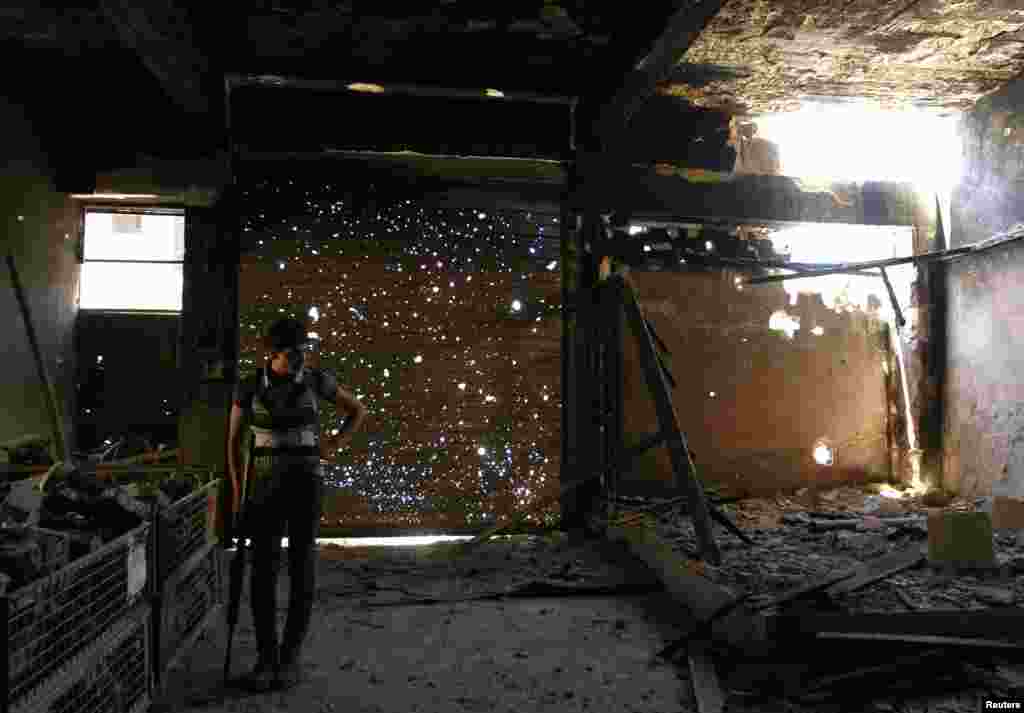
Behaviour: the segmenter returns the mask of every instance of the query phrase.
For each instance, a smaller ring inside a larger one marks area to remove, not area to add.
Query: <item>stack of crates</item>
[[[38,538],[46,576],[14,591],[0,595],[0,626],[6,640],[5,665],[0,668],[0,713],[144,713],[158,696],[165,673],[211,623],[222,605],[222,568],[215,524],[220,483],[207,468],[198,480],[206,483],[182,499],[162,508],[155,506],[149,521],[89,554],[69,562],[69,538],[63,533],[41,530]]]
[[[190,650],[198,636],[209,627],[220,611],[223,603],[223,566],[214,523],[221,481],[215,479],[169,507],[162,509],[157,517],[154,541],[155,583],[153,606],[154,651],[156,658],[156,685],[162,688],[168,669],[175,665],[183,652]]]
[[[82,557],[43,578],[0,597],[0,623],[6,635],[6,670],[1,674],[4,710],[13,713],[83,713],[97,710],[127,713],[143,712],[150,705],[154,674],[150,643],[152,610],[149,601],[149,565],[147,557],[151,539],[151,523],[146,523],[88,555]]]

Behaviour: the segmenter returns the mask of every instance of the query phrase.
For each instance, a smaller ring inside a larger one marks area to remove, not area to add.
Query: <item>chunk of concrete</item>
[[[928,515],[928,556],[930,562],[968,567],[990,567],[995,565],[995,558],[991,517],[985,512],[958,512],[935,510],[929,510]]]
[[[992,528],[997,529],[1003,529],[1024,530],[1024,498],[999,495],[995,495],[992,500],[991,506]]]
[[[1016,599],[1015,592],[1009,589],[995,587],[979,586],[974,589],[974,595],[980,601],[991,604],[1003,606],[1010,606],[1014,604]]]

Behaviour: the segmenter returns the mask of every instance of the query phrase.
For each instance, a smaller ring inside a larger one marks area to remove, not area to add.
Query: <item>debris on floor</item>
[[[731,710],[774,698],[811,707],[859,698],[866,702],[925,699],[941,691],[947,710],[977,710],[976,694],[987,691],[992,697],[1021,691],[1018,678],[978,675],[995,670],[1023,673],[1024,651],[1024,579],[1021,575],[1022,542],[1017,531],[993,530],[990,514],[975,509],[980,502],[943,495],[940,509],[936,499],[885,489],[873,495],[864,488],[843,487],[812,497],[809,493],[738,501],[723,508],[755,542],[751,547],[720,528],[716,530],[722,554],[721,566],[684,567],[682,560],[696,561],[696,541],[683,504],[620,497],[608,534],[625,542],[639,558],[660,548],[658,573],[675,600],[687,607],[704,625],[661,652],[670,656],[710,636],[712,667],[690,656],[689,665],[699,710],[721,710],[711,674],[717,669]],[[712,619],[724,616],[731,626],[710,626]]]

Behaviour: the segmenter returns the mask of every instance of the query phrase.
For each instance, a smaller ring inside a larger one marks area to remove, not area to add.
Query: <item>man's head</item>
[[[268,355],[268,361],[272,370],[276,373],[281,375],[297,373],[302,367],[307,353],[311,344],[306,326],[302,321],[292,318],[282,318],[271,323],[264,332],[263,343]]]

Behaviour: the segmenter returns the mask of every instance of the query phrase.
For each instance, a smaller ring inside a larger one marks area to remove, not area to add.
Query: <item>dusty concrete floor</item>
[[[654,654],[685,631],[690,617],[661,590],[653,573],[616,546],[597,542],[575,543],[563,538],[525,537],[488,543],[471,555],[454,560],[425,554],[424,548],[322,548],[318,600],[307,650],[305,681],[292,691],[247,697],[221,686],[224,627],[208,631],[178,670],[171,673],[161,710],[227,712],[272,710],[426,712],[435,711],[697,711],[685,665],[655,661]],[[797,498],[746,501],[731,514],[756,542],[750,547],[722,532],[723,567],[704,569],[705,575],[738,593],[748,590],[772,594],[847,564],[913,543],[921,533],[809,533],[806,527],[781,523],[781,514],[805,509]],[[920,691],[898,699],[876,690],[869,701],[853,704],[799,704],[763,695],[742,695],[727,661],[719,661],[719,673],[730,692],[725,711],[753,712],[842,710],[859,711],[975,711],[992,682],[962,681],[949,690]],[[934,574],[920,567],[850,596],[850,611],[906,611],[894,593],[900,589],[922,608],[959,607],[966,611],[986,606],[972,594],[978,582]],[[457,598],[506,591],[532,581],[571,587],[630,586],[650,592],[416,604],[422,597]],[[242,673],[255,663],[255,644],[246,600],[236,636],[234,672]],[[692,527],[668,511],[657,517],[657,528],[681,550],[692,546]],[[854,510],[866,495],[859,489],[841,489],[828,495],[833,510]],[[1024,683],[1024,666],[1003,662],[992,667],[1003,688]],[[1015,592],[1018,604],[1024,600],[1024,576],[995,583]],[[999,539],[996,545],[1002,559],[1022,554],[1009,540]],[[287,579],[282,574],[280,604],[283,600]]]
[[[651,665],[652,654],[682,632],[679,610],[663,591],[645,595],[527,598],[426,605],[401,604],[408,596],[397,589],[449,598],[498,591],[532,580],[614,586],[629,582],[657,590],[657,580],[640,564],[619,561],[600,546],[555,544],[532,538],[528,541],[492,543],[457,564],[418,561],[412,548],[385,548],[344,554],[322,551],[318,599],[307,649],[305,682],[289,692],[247,697],[224,689],[220,682],[225,636],[223,624],[203,637],[180,669],[171,672],[161,710],[246,711],[264,710],[429,712],[434,711],[675,711],[690,693],[671,665]],[[255,642],[246,599],[236,635],[233,671],[241,674],[255,662]],[[283,603],[287,578],[283,574],[279,603]]]

